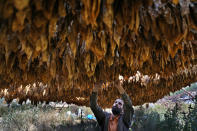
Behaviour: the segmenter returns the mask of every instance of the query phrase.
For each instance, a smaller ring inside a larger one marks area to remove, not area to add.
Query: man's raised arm
[[[124,102],[124,108],[123,106],[124,110],[123,119],[124,122],[127,126],[129,128],[131,124],[133,115],[134,113],[134,109],[133,109],[131,100],[125,91],[122,85],[122,82],[119,82],[117,86],[116,86],[118,90],[121,95],[122,99]]]
[[[90,97],[90,107],[96,118],[99,124],[99,125],[103,125],[105,118],[105,114],[102,109],[98,106],[97,101],[97,97],[99,88],[101,88],[101,84],[95,84],[93,89],[92,94]]]

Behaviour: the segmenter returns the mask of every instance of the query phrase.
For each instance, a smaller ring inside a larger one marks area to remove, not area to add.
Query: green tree
[[[178,117],[179,111],[178,104],[176,104],[174,108],[171,110],[172,109],[168,109],[164,115],[164,120],[159,123],[157,127],[158,129],[158,130],[162,131],[166,131],[167,128],[168,130],[169,131],[179,131],[183,128],[179,120],[179,115]]]
[[[195,97],[194,103],[195,101],[194,107],[191,106],[191,105],[187,108],[189,108],[189,113],[187,114],[184,113],[184,118],[183,118],[185,122],[185,124],[183,130],[184,131],[197,131],[197,94]]]

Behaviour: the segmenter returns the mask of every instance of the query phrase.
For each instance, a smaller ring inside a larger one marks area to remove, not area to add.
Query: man
[[[97,99],[98,91],[101,86],[102,85],[96,84],[95,83],[92,94],[90,98],[90,107],[93,112],[102,131],[129,131],[129,127],[131,126],[131,123],[134,111],[132,105],[131,101],[129,97],[126,93],[123,87],[121,82],[118,82],[120,83],[116,86],[118,90],[122,97],[122,99],[116,99],[112,107],[112,114],[110,113],[104,112],[97,104]]]

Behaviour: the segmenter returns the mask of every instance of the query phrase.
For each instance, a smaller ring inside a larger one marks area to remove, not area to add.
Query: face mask
[[[121,111],[121,109],[116,106],[113,106],[112,109],[112,113],[115,115],[120,115]]]

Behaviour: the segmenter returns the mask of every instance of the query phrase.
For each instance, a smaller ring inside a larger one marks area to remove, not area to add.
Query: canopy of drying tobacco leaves
[[[92,86],[94,82],[103,82],[102,90],[99,93],[99,104],[103,107],[110,107],[115,99],[120,96],[113,83],[118,80],[120,74],[125,78],[124,87],[131,98],[135,106],[147,102],[153,102],[167,94],[193,82],[197,81],[197,2],[194,0],[0,0],[0,96],[5,98],[8,102],[17,97],[21,102],[30,99],[35,103],[39,101],[65,101],[69,103],[74,103],[78,105],[89,105],[89,97],[92,90]]]

